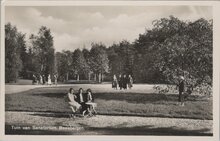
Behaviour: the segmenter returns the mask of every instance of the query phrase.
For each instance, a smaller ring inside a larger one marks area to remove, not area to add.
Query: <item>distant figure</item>
[[[182,76],[180,76],[180,80],[178,85],[179,91],[179,99],[178,100],[181,104],[181,106],[184,106],[183,100],[184,86],[184,77]]]
[[[121,73],[119,76],[119,80],[118,81],[120,90],[121,90],[123,86],[122,85],[123,81],[122,83],[123,80],[122,75],[121,77]]]
[[[77,95],[77,101],[81,106],[82,107],[80,112],[84,117],[86,110],[87,112],[87,107],[85,103],[86,101],[85,102],[85,97],[83,93],[83,89],[81,88],[80,88]]]
[[[40,81],[41,86],[43,83],[43,79],[41,75],[39,75]]]
[[[73,88],[70,88],[68,93],[67,96],[68,101],[67,101],[69,105],[69,106],[74,114],[75,114],[76,111],[80,109],[81,105],[75,101],[76,97],[76,94],[75,96]],[[74,116],[75,118],[75,115]]]
[[[54,83],[57,87],[57,77],[58,77],[56,73],[54,76]]]
[[[36,78],[35,74],[33,74],[32,81],[33,86],[36,82],[37,76]]]
[[[43,80],[43,86],[46,82],[46,78],[45,75],[42,76]]]
[[[127,89],[127,79],[126,75],[124,75],[122,81],[122,85],[123,89]]]
[[[50,73],[48,76],[48,85],[51,85],[52,84],[51,79]]]
[[[133,79],[131,75],[129,75],[128,80],[128,86],[130,90],[133,86]]]
[[[117,90],[118,81],[116,75],[114,75],[113,78],[112,84],[112,88],[116,89]]]

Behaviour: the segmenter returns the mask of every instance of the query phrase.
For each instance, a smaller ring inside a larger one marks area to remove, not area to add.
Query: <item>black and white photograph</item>
[[[214,109],[214,95],[219,93],[213,93],[214,66],[213,59],[213,5],[197,5],[122,5],[77,5],[35,6],[9,5],[4,7],[4,37],[4,107],[4,134],[12,136],[17,135],[54,135],[77,136],[147,136],[192,137],[214,137]]]

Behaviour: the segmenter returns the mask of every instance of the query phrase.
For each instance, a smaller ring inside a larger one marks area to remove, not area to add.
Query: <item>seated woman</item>
[[[91,89],[87,89],[86,102],[88,114],[90,116],[92,116],[94,112],[95,115],[97,113],[95,109],[95,108],[97,105],[98,104],[94,103],[94,100]]]
[[[68,93],[67,96],[67,101],[69,106],[74,114],[75,114],[75,112],[81,108],[81,105],[75,101],[76,97],[76,94],[75,96],[73,88],[70,88]],[[72,114],[71,116],[75,117],[76,116]]]

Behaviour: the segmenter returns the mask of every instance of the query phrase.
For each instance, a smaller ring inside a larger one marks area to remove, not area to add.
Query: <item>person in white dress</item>
[[[40,76],[40,82],[41,86],[43,83],[43,79],[41,75]]]
[[[74,93],[73,87],[72,89],[71,87],[67,95],[68,103],[68,104],[72,111],[74,113],[80,109],[81,107],[81,105],[77,102],[74,100],[77,98],[75,94]]]
[[[58,77],[56,73],[54,76],[54,83],[57,87],[57,77]]]
[[[51,85],[52,84],[51,79],[50,73],[48,76],[48,85]]]

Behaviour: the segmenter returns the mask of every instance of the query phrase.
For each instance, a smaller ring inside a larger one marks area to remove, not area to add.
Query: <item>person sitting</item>
[[[77,112],[81,107],[81,105],[75,101],[76,97],[76,94],[75,96],[73,88],[70,88],[66,98],[69,106],[73,113],[73,114],[70,115],[73,117],[75,117],[76,110]]]
[[[82,107],[80,113],[84,116],[87,110],[87,105],[85,103],[85,97],[83,93],[83,89],[81,88],[80,88],[78,93],[77,96],[76,100],[81,106]]]
[[[88,115],[91,116],[94,114],[97,114],[96,110],[95,109],[95,108],[97,104],[95,102],[94,104],[94,99],[91,89],[87,89],[86,102]]]

